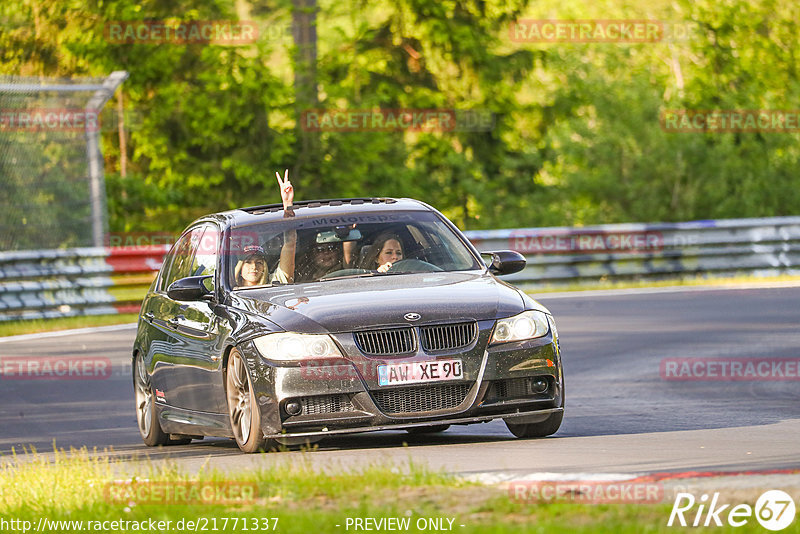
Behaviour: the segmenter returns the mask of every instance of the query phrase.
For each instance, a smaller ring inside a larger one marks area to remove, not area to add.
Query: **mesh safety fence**
[[[108,84],[108,79],[47,79],[13,76],[0,76],[0,250],[52,249],[98,245],[97,237],[107,231],[107,215],[104,184],[102,180],[102,157],[99,147],[102,108],[119,83]]]

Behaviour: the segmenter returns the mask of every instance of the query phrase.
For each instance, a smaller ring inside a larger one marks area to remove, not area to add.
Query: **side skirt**
[[[221,414],[195,411],[166,405],[161,405],[159,411],[159,422],[165,433],[174,434],[197,435],[221,437],[234,437],[230,426],[228,414]]]

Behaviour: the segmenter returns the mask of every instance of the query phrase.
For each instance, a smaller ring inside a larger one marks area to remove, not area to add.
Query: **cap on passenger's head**
[[[266,254],[264,250],[261,246],[255,245],[247,246],[243,248],[244,255],[243,260],[246,261],[254,257],[259,257],[266,260]]]

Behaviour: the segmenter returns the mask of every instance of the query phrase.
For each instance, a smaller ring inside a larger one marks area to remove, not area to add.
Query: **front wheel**
[[[543,420],[530,423],[513,423],[514,419],[510,419],[504,420],[509,431],[518,438],[532,438],[545,437],[553,434],[557,432],[563,420],[566,394],[564,380],[562,371],[560,383],[561,389],[561,411],[552,413]]]
[[[543,437],[551,435],[558,431],[563,419],[564,411],[551,413],[546,419],[540,422],[532,423],[512,423],[513,419],[504,421],[509,431],[518,438],[532,438]]]
[[[251,380],[244,359],[239,351],[235,347],[230,353],[227,366],[226,391],[230,424],[238,447],[245,453],[253,453],[265,450],[268,443],[261,430],[261,418],[260,411],[256,402]]]

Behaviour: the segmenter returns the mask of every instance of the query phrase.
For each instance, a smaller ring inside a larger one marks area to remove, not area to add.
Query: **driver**
[[[329,274],[339,270],[353,268],[356,244],[355,240],[347,242],[332,242],[314,243],[309,246],[306,254],[298,267],[298,280],[305,281],[318,280]]]
[[[396,234],[390,233],[383,233],[376,238],[373,244],[366,253],[361,265],[363,269],[374,270],[383,273],[387,272],[395,262],[400,261],[404,257],[402,242],[400,238]]]
[[[301,248],[306,251],[298,265],[298,273],[296,277],[299,281],[314,281],[319,280],[332,273],[347,269],[355,268],[357,241],[360,236],[354,240],[344,241],[339,241],[334,237],[326,234],[335,234],[339,238],[343,239],[351,234],[356,227],[356,223],[348,227],[336,227],[333,231],[329,231],[316,233],[314,241]]]
[[[342,269],[342,253],[341,244],[333,242],[331,243],[317,243],[312,245],[306,260],[307,264],[305,265],[307,272],[303,278],[313,280],[319,279],[329,273]]]

